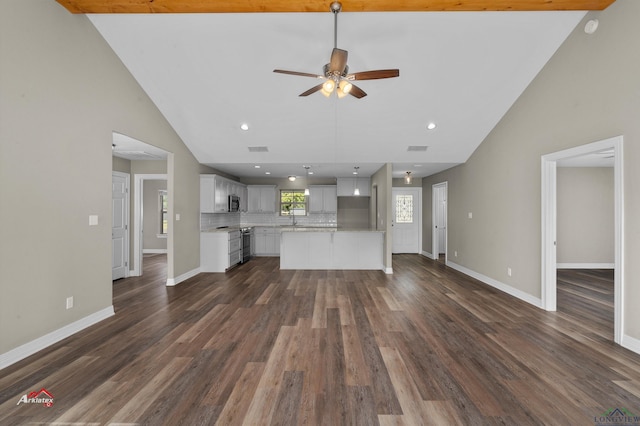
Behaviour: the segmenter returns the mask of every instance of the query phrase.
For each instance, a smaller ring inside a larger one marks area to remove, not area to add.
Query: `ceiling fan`
[[[307,96],[319,91],[328,97],[335,91],[340,98],[349,94],[359,99],[367,95],[362,89],[352,83],[352,81],[361,80],[369,80],[399,77],[399,69],[393,69],[377,70],[358,72],[349,74],[349,68],[347,64],[348,52],[345,50],[337,48],[337,17],[342,7],[341,2],[335,1],[330,4],[330,9],[334,16],[334,47],[331,55],[330,62],[323,67],[323,75],[301,72],[276,69],[273,72],[285,74],[323,79],[323,82],[300,94],[299,96]]]

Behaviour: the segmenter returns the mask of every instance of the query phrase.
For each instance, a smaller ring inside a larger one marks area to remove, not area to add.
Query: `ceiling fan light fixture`
[[[410,184],[412,183],[412,179],[411,172],[409,171],[407,171],[404,180],[405,180],[405,184]]]
[[[332,79],[328,79],[323,85],[323,90],[329,93],[329,94],[333,92],[335,88],[335,83]]]
[[[349,81],[345,80],[341,80],[339,86],[340,92],[341,92],[346,95],[347,94],[350,92],[353,86]]]

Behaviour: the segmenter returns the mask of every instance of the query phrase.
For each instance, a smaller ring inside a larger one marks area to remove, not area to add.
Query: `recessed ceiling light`
[[[432,130],[436,128],[437,127],[435,123],[432,122],[428,124],[427,127],[428,130]]]
[[[412,166],[418,168],[424,166],[421,164],[415,164]]]
[[[259,165],[254,165],[255,170],[256,169],[260,169],[262,167]]]
[[[240,128],[245,131],[246,131],[250,128],[249,127],[247,123],[242,123],[244,124],[241,124]]]

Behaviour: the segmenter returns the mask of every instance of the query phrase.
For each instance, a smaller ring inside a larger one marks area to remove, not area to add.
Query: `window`
[[[307,209],[307,201],[303,190],[280,190],[280,216],[302,216],[306,215]]]
[[[159,209],[160,235],[166,235],[168,230],[168,213],[167,209],[168,201],[167,190],[159,190]]]
[[[395,215],[395,219],[396,223],[413,223],[413,195],[397,195],[396,198]]]

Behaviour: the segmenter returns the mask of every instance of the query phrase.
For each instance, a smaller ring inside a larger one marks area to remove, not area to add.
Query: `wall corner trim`
[[[421,251],[421,255],[430,259],[434,259],[433,255],[430,253],[425,251]]]
[[[520,290],[498,281],[494,279],[479,273],[457,264],[447,261],[446,265],[462,273],[478,280],[501,291],[526,302],[539,308],[542,309],[542,300]]]
[[[621,344],[621,346],[638,354],[640,354],[640,339],[637,339],[626,334],[623,334]]]
[[[62,340],[115,314],[113,305],[110,306],[60,328],[0,355],[0,369],[5,368],[37,352]]]
[[[167,286],[174,286],[184,281],[197,275],[201,272],[200,267],[199,267],[178,276],[178,277],[173,278],[167,278],[166,285]]]

